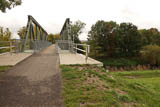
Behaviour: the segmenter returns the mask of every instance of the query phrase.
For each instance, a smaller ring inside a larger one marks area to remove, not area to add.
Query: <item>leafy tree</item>
[[[56,41],[57,40],[60,38],[60,34],[49,34],[48,37],[48,41],[52,43],[53,45]]]
[[[70,31],[71,38],[74,42],[75,43],[81,43],[79,39],[79,36],[82,32],[86,24],[78,20],[79,21],[74,22],[76,23],[71,22],[70,27],[71,25],[71,33]]]
[[[18,5],[21,5],[22,1],[21,3],[21,0],[0,0],[0,9],[2,12],[6,12],[7,7],[8,9],[12,9],[10,8],[14,7]]]
[[[139,50],[141,47],[141,37],[137,29],[137,26],[136,26],[131,23],[121,23],[117,30],[116,34],[117,38],[116,36],[117,40],[117,45],[119,49],[119,53],[124,56],[128,57],[129,56],[134,56],[138,54]]]
[[[26,27],[23,27],[18,30],[18,34],[20,37],[20,39],[24,39],[26,30]]]
[[[141,36],[142,41],[140,42],[142,42],[142,46],[148,45],[152,43],[152,36],[150,35],[152,35],[150,31],[145,29],[141,29],[140,31],[139,29],[139,32]]]
[[[71,22],[70,24],[71,28],[71,33],[70,31],[71,39],[75,42],[73,43],[77,43],[80,44],[81,42],[79,38],[79,35],[82,33],[84,28],[86,24],[78,20],[79,21],[73,22],[75,23]],[[78,48],[83,49],[85,48],[82,46],[78,46]],[[79,53],[83,53],[82,52],[78,50],[77,52]]]
[[[3,36],[3,27],[0,27],[0,40],[2,40]]]
[[[4,39],[5,41],[9,41],[11,37],[11,30],[10,32],[9,28],[6,28],[5,32],[4,33]]]
[[[139,30],[140,33],[142,38],[142,42],[143,46],[149,45],[152,44],[160,45],[160,32],[157,30],[159,29],[153,28],[149,29],[148,30],[144,29]]]
[[[10,32],[9,28],[6,28],[4,31],[3,27],[0,27],[0,41],[9,41],[11,37],[11,30]]]
[[[159,41],[160,43],[160,33],[157,28],[152,28],[148,30],[152,33],[153,39],[152,40],[152,44],[155,44],[160,45]]]
[[[52,43],[54,43],[54,34],[49,34],[48,37],[48,41]]]
[[[97,51],[99,53],[104,53],[104,55],[113,56],[113,54],[115,50],[115,43],[116,45],[115,41],[116,43],[115,38],[115,30],[114,30],[118,25],[117,26],[116,22],[110,21],[111,22],[106,22],[102,20],[101,21],[97,21],[95,25],[92,25],[91,30],[88,35],[88,39],[89,43],[91,46],[91,50],[94,50],[96,55]]]
[[[156,45],[148,45],[144,46],[140,52],[141,54],[141,58],[144,62],[154,65],[160,65],[160,46]]]

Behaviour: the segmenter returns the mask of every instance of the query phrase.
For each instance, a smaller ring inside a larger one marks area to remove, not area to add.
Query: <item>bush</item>
[[[139,58],[102,58],[104,59],[100,58],[102,59],[96,59],[98,60],[102,62],[103,62],[104,66],[117,67],[133,66],[131,65],[136,66],[140,64],[144,64],[143,63],[140,59],[139,61]]]
[[[160,65],[160,46],[156,45],[146,45],[148,46],[144,46],[141,51],[140,50],[142,60],[147,63],[153,65],[158,65],[156,66]]]

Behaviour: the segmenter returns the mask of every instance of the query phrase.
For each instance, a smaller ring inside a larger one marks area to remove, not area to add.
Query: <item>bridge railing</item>
[[[90,51],[90,46],[86,44],[79,44],[73,43],[73,52],[77,54],[78,52],[79,51],[85,54],[85,60],[87,64],[88,56],[88,55]],[[78,46],[80,46],[84,48],[84,49],[79,48]]]
[[[12,52],[12,51],[15,47],[11,44],[14,44],[14,41],[0,41],[0,54],[7,53],[8,52]]]
[[[17,52],[21,52],[21,51],[23,47],[21,46],[25,43],[23,42],[27,42],[24,44],[26,44],[24,52],[28,51],[29,50],[33,52],[38,52],[50,46],[51,44],[52,46],[52,43],[45,40],[31,40],[27,41],[23,40],[18,40],[17,43],[16,47],[15,45]]]
[[[90,46],[86,44],[78,44],[71,42],[73,41],[63,40],[57,40],[56,43],[56,49],[57,53],[64,53],[71,52],[77,54],[78,52],[79,51],[85,55],[85,60],[87,64],[88,56],[88,55],[90,51]],[[83,49],[81,48],[80,47],[80,46],[84,48]]]
[[[34,52],[38,52],[50,46],[51,45],[53,44],[45,40],[38,40],[30,41],[26,41],[22,39],[21,40],[17,39],[14,40],[8,41],[0,41],[0,54],[8,52],[13,53],[18,53],[23,51],[20,50],[22,50],[22,46],[25,41],[26,43],[25,50],[22,52]]]

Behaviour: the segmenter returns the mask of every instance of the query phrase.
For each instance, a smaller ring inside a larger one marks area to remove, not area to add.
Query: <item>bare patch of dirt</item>
[[[96,86],[98,88],[96,89],[102,90],[106,90],[107,88],[106,83],[101,80],[96,76],[94,75],[88,76],[87,72],[85,75],[87,76],[87,79],[82,83],[85,85],[91,84]]]
[[[131,76],[123,76],[126,78],[131,79],[135,79],[137,77]]]
[[[139,105],[137,104],[132,102],[128,103],[124,102],[126,103],[122,103],[121,102],[120,107],[138,107],[135,105]]]
[[[111,75],[107,75],[108,77],[114,80],[114,77]]]
[[[86,103],[80,103],[80,107],[87,106],[87,105],[94,106],[96,104],[88,102]]]
[[[80,71],[84,70],[85,71],[91,70],[99,73],[100,74],[104,74],[108,71],[104,70],[103,69],[103,68],[97,66],[91,65],[79,65],[75,66],[71,66],[72,68]],[[104,71],[106,72],[102,72],[102,70]]]
[[[116,87],[115,92],[118,93],[120,95],[128,94],[128,93],[117,88]]]

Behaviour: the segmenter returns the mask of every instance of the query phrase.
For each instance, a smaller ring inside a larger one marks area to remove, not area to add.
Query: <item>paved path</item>
[[[0,76],[0,107],[60,107],[62,106],[61,89],[61,84],[59,68],[58,61],[59,61],[55,51],[55,46],[53,45],[48,48],[37,54],[34,54],[12,68],[7,72]]]

